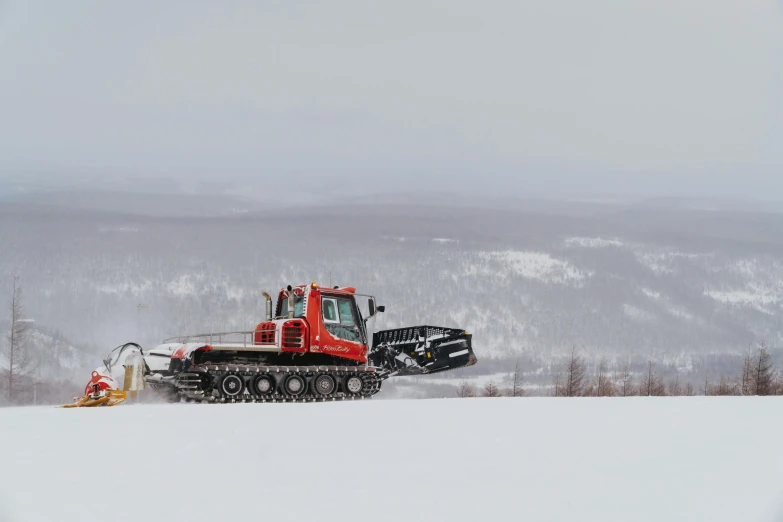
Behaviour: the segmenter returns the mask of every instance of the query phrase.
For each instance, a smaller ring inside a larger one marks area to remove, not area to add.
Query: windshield
[[[303,296],[294,296],[294,317],[302,317],[304,314],[304,300]],[[283,317],[288,315],[288,297],[280,298],[279,311],[278,316]]]

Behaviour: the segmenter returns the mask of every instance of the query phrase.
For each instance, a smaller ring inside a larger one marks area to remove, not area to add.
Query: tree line
[[[771,353],[766,343],[762,342],[755,348],[749,345],[737,374],[728,376],[724,374],[713,380],[707,371],[702,383],[681,382],[678,375],[667,381],[658,373],[655,362],[650,358],[643,373],[631,372],[629,363],[620,367],[610,365],[607,358],[601,358],[591,374],[586,357],[577,347],[573,347],[567,359],[554,375],[550,395],[557,397],[616,397],[639,396],[758,396],[783,395],[783,376],[773,362]],[[501,387],[492,379],[478,390],[466,380],[461,382],[456,391],[457,397],[519,397],[529,395],[524,387],[524,377],[517,363],[508,385]]]

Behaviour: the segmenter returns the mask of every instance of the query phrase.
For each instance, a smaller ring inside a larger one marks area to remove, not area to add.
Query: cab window
[[[338,307],[336,299],[324,298],[322,306],[323,310],[323,318],[325,323],[335,323],[340,324],[340,319],[338,313]]]
[[[322,297],[322,314],[325,327],[332,335],[338,338],[355,342],[361,342],[361,335],[354,312],[354,306],[353,299],[346,297]]]
[[[343,325],[355,326],[356,323],[353,315],[353,311],[352,300],[348,299],[339,299],[338,302],[340,321]]]

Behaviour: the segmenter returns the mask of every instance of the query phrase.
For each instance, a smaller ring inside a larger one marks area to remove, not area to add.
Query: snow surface
[[[0,519],[9,522],[56,520],[167,521],[264,520],[481,521],[504,520],[547,521],[771,521],[783,519],[783,456],[778,439],[783,425],[783,401],[776,397],[684,397],[678,398],[580,399],[532,398],[373,401],[309,404],[123,405],[113,408],[69,410],[41,407],[0,409]]]

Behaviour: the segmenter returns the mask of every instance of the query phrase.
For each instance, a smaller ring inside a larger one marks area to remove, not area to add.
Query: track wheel
[[[357,394],[361,392],[364,386],[363,381],[360,376],[356,375],[349,375],[344,382],[344,388],[346,392],[353,395]]]
[[[293,396],[297,396],[301,394],[305,391],[306,387],[305,380],[301,376],[297,375],[290,375],[285,381],[285,388],[286,392]]]
[[[266,395],[272,393],[274,390],[274,382],[269,375],[261,375],[256,377],[254,381],[254,386],[255,390],[258,395]]]
[[[239,375],[230,374],[225,376],[221,383],[221,388],[224,394],[230,397],[234,397],[242,393],[244,389],[244,381]]]
[[[314,387],[317,393],[324,396],[332,394],[336,388],[336,383],[334,379],[331,375],[325,374],[321,374],[316,377],[314,381]]]

